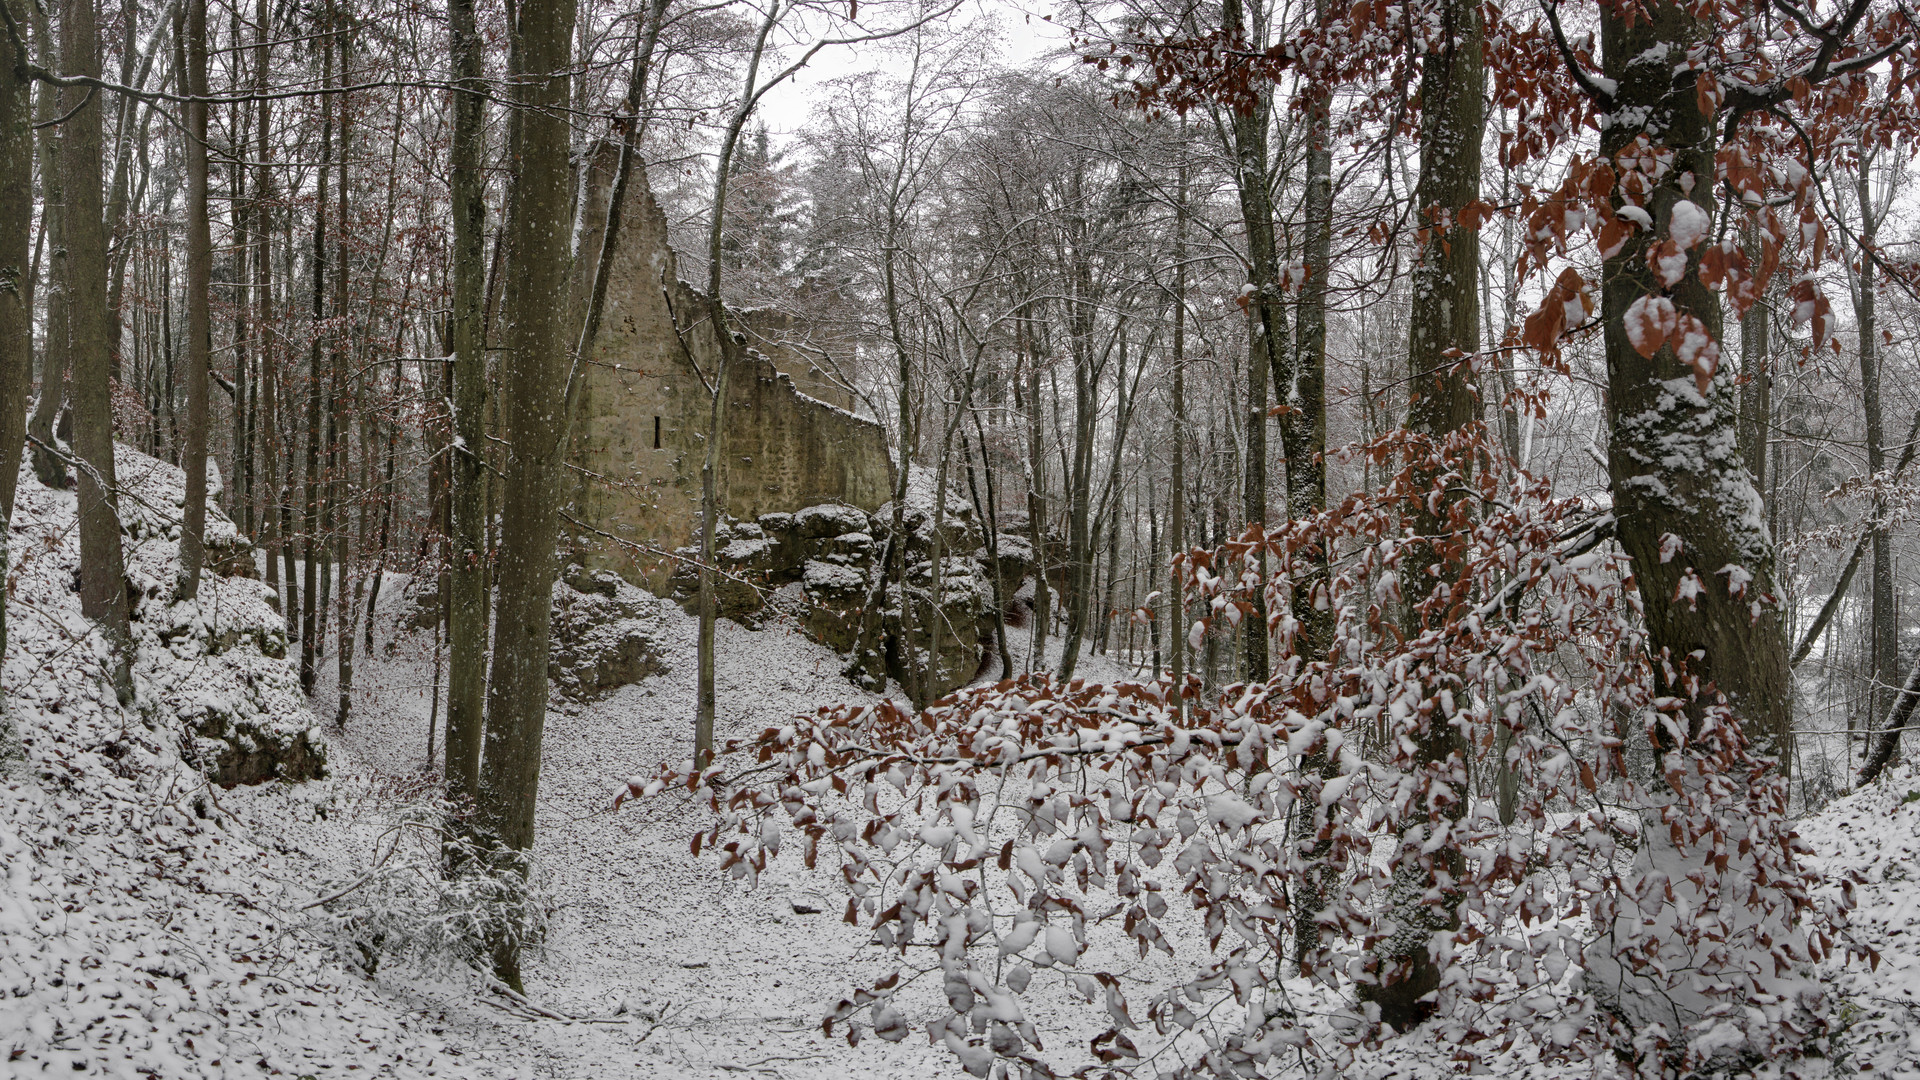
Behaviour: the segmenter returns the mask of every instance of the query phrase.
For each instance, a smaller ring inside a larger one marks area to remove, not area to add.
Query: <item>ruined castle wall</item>
[[[700,480],[711,401],[706,385],[717,369],[720,350],[703,295],[679,280],[664,215],[651,195],[642,169],[631,176],[597,343],[583,369],[571,448],[575,524],[567,525],[577,558],[592,569],[607,569],[662,594],[672,569],[667,555],[690,542],[699,523]],[[883,431],[877,424],[800,392],[792,378],[759,352],[745,351],[730,373],[722,474],[723,510],[740,519],[838,501],[872,512],[890,499],[892,467]],[[584,312],[585,295],[603,230],[615,155],[597,155],[583,218],[575,307]]]

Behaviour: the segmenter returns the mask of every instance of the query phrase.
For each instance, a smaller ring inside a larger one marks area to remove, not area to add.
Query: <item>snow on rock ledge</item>
[[[266,590],[258,581],[208,574],[196,605],[169,605],[177,549],[166,513],[181,472],[123,449],[117,463],[126,494],[151,515],[127,514],[128,580],[134,606],[136,706],[123,709],[103,673],[104,643],[80,613],[73,580],[79,557],[73,492],[47,490],[23,472],[12,531],[15,568],[0,707],[15,730],[12,758],[0,747],[0,1076],[224,1077],[267,1076],[501,1077],[525,1075],[448,1046],[435,1019],[386,999],[307,926],[318,869],[284,841],[291,812],[336,798],[331,782],[221,790],[224,781],[317,774],[323,760]],[[223,516],[209,513],[209,529],[232,527]]]
[[[299,781],[325,775],[325,749],[299,688],[274,592],[253,577],[253,552],[227,515],[209,504],[206,525],[209,563],[196,602],[174,603],[184,471],[124,446],[115,447],[134,645],[135,707],[126,711],[99,695],[106,647],[80,612],[74,585],[80,563],[75,493],[46,489],[23,467],[12,528],[14,590],[11,597],[5,684],[9,715],[31,762],[37,742],[76,743],[92,750],[142,739],[193,766],[223,787],[281,779]]]

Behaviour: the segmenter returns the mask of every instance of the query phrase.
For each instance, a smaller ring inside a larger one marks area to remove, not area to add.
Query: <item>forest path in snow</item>
[[[690,852],[691,837],[706,819],[704,806],[673,797],[609,809],[627,776],[691,758],[696,687],[696,620],[665,601],[658,603],[664,672],[585,704],[553,702],[546,726],[535,847],[555,907],[548,940],[527,971],[528,995],[546,1009],[595,1022],[520,1021],[495,1012],[504,1026],[485,1041],[517,1046],[531,1075],[543,1077],[903,1077],[953,1074],[950,1053],[916,1037],[895,1045],[869,1038],[856,1048],[820,1034],[820,1019],[840,995],[889,969],[888,956],[866,945],[867,933],[841,921],[846,897],[830,856],[811,874],[794,858],[777,860],[751,888]],[[382,785],[419,777],[426,765],[433,669],[432,632],[396,629],[403,581],[388,580],[373,655],[357,658],[353,712],[344,732],[327,723],[336,783]],[[777,621],[758,631],[722,619],[717,626],[718,738],[723,742],[831,704],[878,700],[840,677],[844,659]],[[1084,676],[1108,680],[1123,677],[1119,666],[1103,656],[1086,656],[1080,664]],[[322,706],[337,699],[331,655],[313,700]],[[1024,661],[1027,632],[1015,633],[1015,662]]]

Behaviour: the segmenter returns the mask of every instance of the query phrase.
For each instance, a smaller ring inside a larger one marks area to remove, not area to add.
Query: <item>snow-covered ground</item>
[[[287,815],[258,811],[309,797],[299,788],[220,790],[181,757],[207,748],[184,736],[179,714],[209,707],[258,724],[260,738],[297,741],[310,725],[290,666],[274,657],[264,586],[244,579],[208,578],[197,609],[166,605],[175,566],[175,541],[141,514],[178,506],[180,471],[123,450],[119,478],[138,502],[129,507],[128,576],[139,588],[135,676],[143,709],[121,709],[104,677],[105,646],[81,616],[73,581],[79,558],[73,493],[45,490],[24,470],[12,526],[8,648],[4,666],[5,706],[19,755],[0,766],[0,1076],[232,1077],[237,1076],[519,1076],[520,1066],[493,1069],[475,1060],[485,1034],[455,1035],[407,994],[367,983],[305,929],[315,864],[280,838]]]
[[[100,642],[86,631],[70,581],[77,558],[72,495],[42,489],[25,473],[13,535],[17,572],[4,686],[25,757],[0,767],[0,1076],[740,1077],[845,1078],[957,1075],[952,1055],[917,1036],[898,1043],[823,1038],[819,1020],[835,999],[888,964],[844,921],[838,875],[781,859],[751,889],[687,850],[704,811],[675,797],[609,809],[625,776],[690,756],[695,680],[693,620],[668,603],[654,611],[667,671],[585,705],[557,703],[547,719],[536,854],[552,910],[547,940],[528,965],[526,1002],[491,993],[456,966],[390,961],[368,975],[317,900],[352,890],[433,788],[426,757],[434,657],[431,634],[400,629],[402,582],[388,580],[373,654],[357,663],[354,712],[345,731],[327,730],[330,778],[220,790],[182,760],[178,712],[203,699],[269,714],[283,736],[317,723],[288,693],[293,667],[274,656],[263,586],[241,579],[213,579],[198,622],[150,597],[140,609],[142,712],[121,710],[100,678]],[[1801,827],[1823,870],[1860,876],[1854,930],[1882,952],[1880,968],[1837,973],[1851,1025],[1834,1049],[1837,1073],[1920,1077],[1920,811],[1920,774],[1909,768],[1828,807]],[[745,734],[822,705],[867,698],[839,676],[841,658],[777,622],[755,631],[722,621],[718,629],[720,737]],[[1368,1054],[1351,1076],[1439,1076],[1451,1072],[1445,1047],[1418,1034]],[[1085,1016],[1063,995],[1034,994],[1029,1014],[1068,1057]],[[159,528],[131,546],[135,581],[169,582],[173,543]],[[1083,658],[1081,675],[1106,680],[1122,674],[1106,657]],[[314,701],[335,700],[331,655]],[[148,467],[164,504],[172,471]],[[1556,1074],[1515,1064],[1514,1076]]]

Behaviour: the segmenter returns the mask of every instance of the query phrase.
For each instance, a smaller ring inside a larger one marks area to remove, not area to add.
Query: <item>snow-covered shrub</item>
[[[377,840],[365,863],[350,877],[326,887],[312,906],[315,930],[332,943],[343,959],[371,975],[386,963],[401,962],[432,971],[485,970],[487,942],[510,939],[530,951],[544,939],[551,908],[541,875],[523,853],[511,853],[511,862],[462,831],[448,828],[449,808],[442,799],[421,799],[406,805]]]
[[[894,705],[830,708],[732,745],[706,774],[671,767],[631,781],[625,799],[685,785],[708,796],[716,823],[693,843],[749,881],[783,850],[837,855],[850,896],[845,916],[897,954],[898,969],[841,1000],[827,1025],[896,1041],[909,1033],[903,988],[938,982],[947,1007],[922,1026],[973,1074],[1062,1075],[1079,1063],[1049,1060],[1021,998],[1036,980],[1057,979],[1104,1018],[1089,1051],[1109,1071],[1239,1078],[1291,1064],[1336,1076],[1385,1034],[1375,1007],[1346,997],[1333,1015],[1311,1016],[1290,1000],[1286,974],[1344,993],[1406,976],[1383,945],[1425,919],[1444,927],[1427,944],[1439,972],[1434,1032],[1463,1064],[1522,1059],[1649,1073],[1787,1053],[1821,1022],[1817,989],[1801,975],[1829,952],[1841,896],[1820,909],[1784,812],[1785,784],[1749,747],[1725,706],[1658,696],[1626,560],[1607,546],[1608,515],[1504,469],[1478,429],[1436,443],[1394,436],[1359,450],[1398,470],[1385,486],[1324,513],[1180,559],[1198,639],[1214,621],[1239,626],[1262,588],[1281,659],[1271,680],[1206,693],[1197,681],[1102,685],[1034,678],[966,692],[916,714]],[[1294,582],[1334,621],[1332,645],[1318,656],[1295,653]],[[1452,516],[1446,541],[1416,538],[1402,526],[1410,507],[1446,503]],[[1431,761],[1421,745],[1440,724],[1457,728],[1467,755]],[[1435,548],[1444,548],[1444,580],[1402,592],[1402,574],[1428,573]],[[1483,779],[1504,769],[1513,778],[1509,825]],[[1185,972],[1143,985],[1154,949]],[[1325,906],[1303,912],[1301,884],[1321,880]],[[1331,577],[1321,586],[1309,553],[1330,552]]]

